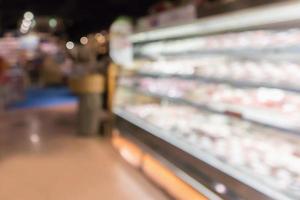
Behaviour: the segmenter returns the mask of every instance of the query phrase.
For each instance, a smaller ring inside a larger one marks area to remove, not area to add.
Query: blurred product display
[[[298,83],[300,71],[299,61],[279,61],[281,60],[273,61],[267,60],[243,59],[217,56],[211,57],[199,59],[186,59],[180,60],[176,59],[172,60],[164,60],[156,62],[150,62],[144,61],[144,65],[140,69],[142,74],[143,73],[173,75],[182,75],[191,76],[199,79],[204,78],[221,82],[224,81],[235,83],[243,82],[243,84],[253,85],[258,84],[265,85],[269,87],[281,88],[283,87],[288,88],[291,90],[296,90],[300,88],[300,84]],[[280,56],[276,55],[278,60]]]
[[[145,121],[145,123],[149,123],[161,129],[166,136],[175,138],[184,142],[188,145],[192,145],[195,150],[200,153],[207,153],[226,165],[230,165],[242,172],[261,180],[263,182],[277,189],[296,194],[297,196],[299,185],[300,175],[299,171],[300,165],[300,158],[298,154],[300,150],[300,144],[296,136],[285,136],[282,132],[255,125],[251,123],[228,117],[221,115],[199,111],[190,107],[174,105],[163,106],[158,104],[145,104],[147,105],[127,106],[124,110]],[[272,138],[268,137],[272,134]]]
[[[10,104],[20,101],[24,99],[25,91],[25,72],[24,70],[18,61],[22,57],[20,49],[20,40],[12,35],[8,34],[6,36],[0,39],[0,55],[1,59],[0,68],[0,113],[4,111]]]
[[[238,88],[225,84],[216,84],[208,83],[192,80],[184,80],[176,78],[171,79],[169,78],[162,79],[152,78],[122,78],[119,84],[129,88],[134,88],[142,94],[163,97],[175,101],[193,104],[196,106],[203,106],[216,112],[220,112],[224,113],[229,112],[234,113],[258,122],[262,121],[270,125],[282,127],[288,130],[293,130],[296,132],[300,132],[300,117],[299,113],[300,103],[300,98],[298,93],[291,92],[278,89],[259,87],[261,88]]]
[[[299,45],[300,41],[299,37],[300,33],[300,29],[290,29],[286,30],[278,30],[266,31],[262,30],[256,31],[249,31],[238,33],[232,33],[210,36],[187,39],[177,40],[162,42],[154,42],[150,44],[144,45],[140,48],[139,52],[142,54],[151,55],[168,54],[177,53],[198,51],[203,52],[213,50],[223,50],[225,54],[232,52],[240,52],[244,50],[248,50],[257,49],[257,51],[269,50],[270,51],[277,49],[291,47],[296,47]]]
[[[122,66],[115,103],[116,124],[122,134],[145,145],[171,163],[176,165],[188,178],[182,178],[209,199],[237,200],[242,199],[258,199],[295,200],[300,198],[300,64],[299,56],[300,50],[300,14],[295,10],[300,8],[300,3],[296,1],[289,1],[285,3],[275,3],[204,18],[185,24],[141,31],[131,35],[135,60],[131,66]],[[278,12],[282,8],[285,12]]]
[[[72,60],[61,44],[62,40],[58,37],[51,34],[31,31],[27,32],[18,34],[12,33],[6,33],[3,38],[0,38],[0,56],[3,61],[3,65],[7,65],[2,70],[0,77],[0,105],[2,111],[6,110],[28,99],[26,92],[28,88],[36,88],[52,86],[62,86],[72,71]],[[26,13],[31,19],[32,13]]]

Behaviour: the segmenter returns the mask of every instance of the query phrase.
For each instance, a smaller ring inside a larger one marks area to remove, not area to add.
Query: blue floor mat
[[[26,97],[24,101],[18,102],[10,106],[10,109],[28,108],[43,107],[72,103],[76,103],[77,101],[77,97],[73,95],[67,87],[52,87],[50,88],[33,88],[29,89],[26,93]]]

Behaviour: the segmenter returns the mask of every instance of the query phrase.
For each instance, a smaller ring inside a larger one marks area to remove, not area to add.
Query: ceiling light
[[[34,19],[34,16],[32,12],[29,11],[25,12],[24,17],[24,19],[25,19],[30,21]]]
[[[32,23],[33,22],[25,19],[22,21],[22,24],[29,27]]]
[[[27,26],[23,24],[20,26],[22,27],[20,28],[28,31],[30,27],[31,26]]]
[[[58,23],[56,19],[55,18],[51,18],[49,21],[49,25],[51,28],[55,28],[56,27]]]
[[[68,41],[66,44],[66,48],[70,50],[74,48],[75,44],[71,41]]]
[[[86,37],[81,37],[80,41],[82,45],[86,45],[88,42],[88,38]]]

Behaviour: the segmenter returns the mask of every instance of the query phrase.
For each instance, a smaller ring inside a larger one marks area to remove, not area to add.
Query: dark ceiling
[[[0,0],[0,30],[3,34],[3,31],[16,29],[18,20],[22,18],[24,12],[30,10],[37,16],[41,15],[46,16],[61,17],[65,22],[67,34],[72,38],[76,39],[82,35],[91,32],[97,31],[109,27],[109,26],[113,20],[122,15],[132,16],[134,18],[144,15],[146,15],[148,7],[160,0],[100,0],[96,1],[86,0]]]

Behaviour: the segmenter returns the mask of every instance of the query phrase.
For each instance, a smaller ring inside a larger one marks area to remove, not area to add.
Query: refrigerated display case
[[[300,1],[285,1],[202,18],[192,23],[135,33],[130,37],[134,47],[134,62],[132,66],[122,66],[115,104],[116,124],[120,132],[133,140],[146,146],[169,162],[177,167],[175,173],[209,199],[262,199],[293,200],[300,199],[300,82]]]

